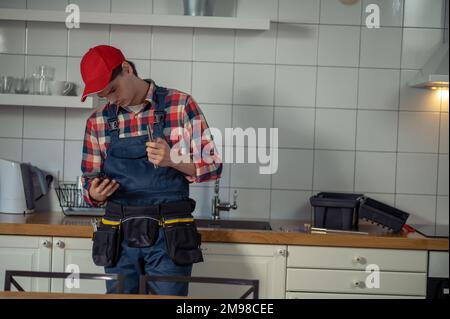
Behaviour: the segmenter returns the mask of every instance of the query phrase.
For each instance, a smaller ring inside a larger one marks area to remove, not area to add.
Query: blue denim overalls
[[[104,162],[104,172],[109,178],[115,179],[121,186],[107,201],[126,206],[147,206],[170,202],[175,202],[189,199],[189,183],[182,173],[172,168],[166,167],[156,167],[148,160],[145,143],[149,140],[147,135],[135,137],[119,138],[119,132],[117,116],[117,105],[108,105],[108,117],[110,144],[107,150],[107,156]],[[105,267],[105,273],[116,273],[126,276],[123,293],[138,293],[139,279],[140,274],[157,275],[191,276],[192,265],[176,265],[167,253],[165,233],[160,230],[153,245],[149,247],[137,248],[128,246],[124,240],[122,243],[120,257],[116,265],[112,267]],[[153,131],[154,138],[160,137],[165,139],[163,131],[164,127],[167,89],[156,86],[153,100],[155,104]],[[187,295],[188,283],[164,282],[157,282],[152,285],[158,294],[171,295]],[[113,285],[107,282],[107,293],[114,293]],[[141,127],[142,131],[148,127]],[[166,140],[170,147],[171,142]]]

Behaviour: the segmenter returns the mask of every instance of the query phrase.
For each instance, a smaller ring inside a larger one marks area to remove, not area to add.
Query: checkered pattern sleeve
[[[200,108],[192,97],[188,97],[184,109],[183,123],[184,127],[184,131],[190,141],[190,149],[191,159],[194,163],[196,168],[196,176],[186,176],[188,181],[198,183],[219,179],[221,176],[223,165],[206,120]]]
[[[91,117],[86,121],[86,126],[83,146],[82,155],[81,170],[84,175],[94,175],[101,172],[102,168],[102,164],[103,160],[98,139],[98,135],[96,121],[96,117]],[[91,185],[93,178],[83,177],[82,181],[83,185],[83,195],[85,202],[95,207],[100,207],[104,205],[104,202],[100,202],[96,201],[90,197],[89,193],[89,189]]]

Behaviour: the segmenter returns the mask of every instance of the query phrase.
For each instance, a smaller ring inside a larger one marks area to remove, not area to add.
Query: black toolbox
[[[360,200],[363,196],[363,194],[344,193],[336,193],[322,192],[310,198],[310,202],[314,209],[314,219],[313,223],[314,227],[341,230],[358,230],[358,211]]]
[[[359,218],[368,220],[375,223],[387,228],[396,233],[401,231],[408,218],[410,214],[370,198],[366,197],[362,200],[359,211]]]
[[[314,227],[321,228],[341,230],[358,230],[358,225],[359,219],[364,219],[383,227],[388,228],[391,232],[396,233],[401,231],[410,214],[393,207],[360,194],[350,193],[336,193],[322,192],[310,197],[310,203],[314,209],[313,220]]]

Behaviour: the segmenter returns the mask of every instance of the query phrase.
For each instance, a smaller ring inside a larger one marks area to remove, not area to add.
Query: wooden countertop
[[[71,293],[60,293],[38,292],[26,292],[8,291],[0,292],[0,299],[148,299],[186,299],[186,297],[173,296],[155,295],[148,295],[126,294],[93,294]]]
[[[360,223],[360,231],[368,232],[370,235],[340,234],[312,234],[304,231],[304,221],[295,220],[270,220],[272,231],[254,230],[212,229],[199,228],[203,242],[266,244],[320,246],[349,247],[396,249],[427,250],[433,250],[448,251],[449,247],[448,238],[427,238],[417,233],[407,233],[391,234],[374,225],[366,223]],[[91,217],[64,216],[61,212],[38,212],[28,215],[0,214],[0,235],[19,235],[61,237],[74,237],[91,238],[93,229],[90,223]]]

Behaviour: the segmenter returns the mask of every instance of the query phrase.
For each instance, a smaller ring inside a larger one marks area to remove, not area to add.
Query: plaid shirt
[[[192,154],[202,154],[206,145],[210,149],[215,146],[203,113],[191,96],[177,90],[169,89],[166,100],[170,106],[166,107],[166,124],[164,128],[164,136],[170,147],[184,139],[191,142],[189,151],[192,160]],[[110,142],[107,134],[108,124],[107,104],[96,111],[87,119],[84,141],[81,168],[83,175],[103,172],[103,164],[106,157],[106,151]],[[146,98],[147,103],[137,114],[125,107],[117,107],[120,138],[147,135],[147,123],[153,123],[154,104],[153,99],[155,84],[152,80]],[[205,161],[204,157],[194,162],[196,169],[196,176],[185,176],[190,183],[194,182],[198,183],[220,178],[222,170],[222,164],[217,152],[209,152],[209,158]],[[103,205],[90,197],[88,192],[92,179],[83,177],[84,198],[87,203],[93,206],[98,207]],[[196,140],[194,129],[194,120],[201,124],[201,138]],[[183,137],[180,133],[171,135],[172,130],[183,128]]]

